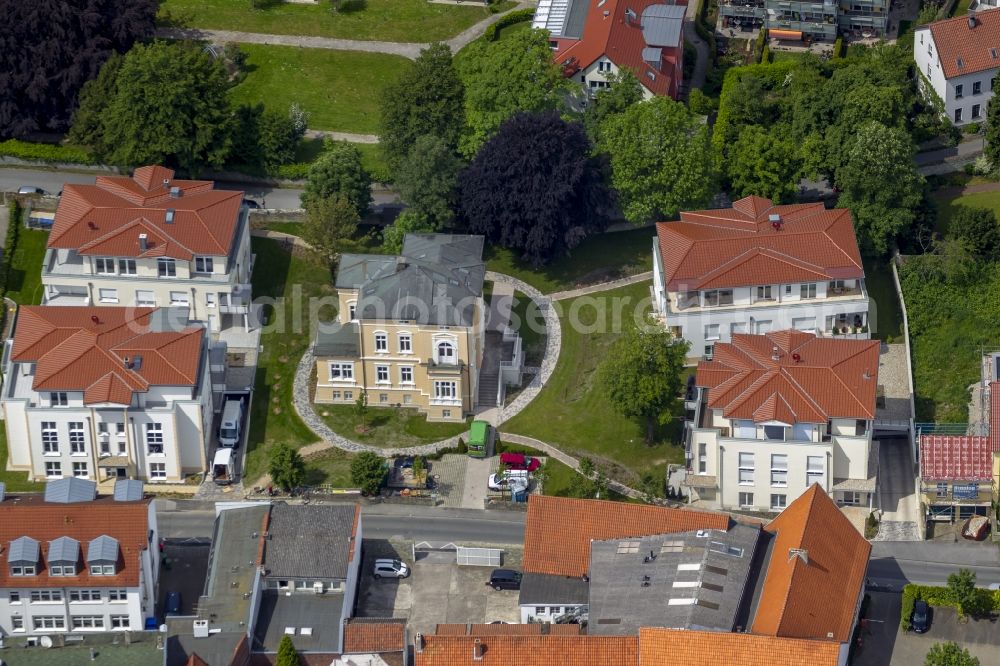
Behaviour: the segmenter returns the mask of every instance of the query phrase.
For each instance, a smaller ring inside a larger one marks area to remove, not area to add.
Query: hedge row
[[[2,260],[2,266],[0,266],[0,331],[5,326],[7,314],[7,309],[3,299],[7,294],[10,277],[12,272],[13,260],[17,245],[23,217],[23,209],[16,199],[9,204],[9,218]]]
[[[837,37],[835,41],[834,47],[832,55],[833,58],[842,58],[844,55],[844,43],[842,37]]]
[[[52,144],[26,142],[13,139],[0,142],[0,155],[29,160],[81,164],[96,164],[96,161],[88,151],[82,148]]]
[[[924,600],[929,606],[958,608],[958,604],[949,588],[938,586],[925,586],[913,584],[904,585],[902,598],[900,626],[903,631],[909,631],[914,605],[917,600]],[[1000,590],[992,591],[980,588],[976,590],[980,596],[980,604],[982,608],[1000,611]]]
[[[755,61],[762,64],[764,51],[767,46],[767,31],[765,28],[761,28],[758,33],[758,37],[755,44]]]
[[[499,32],[504,28],[519,23],[532,20],[535,12],[534,7],[520,10],[513,11],[503,16],[496,22],[490,25],[486,30],[484,34],[487,41],[495,41],[499,36]]]

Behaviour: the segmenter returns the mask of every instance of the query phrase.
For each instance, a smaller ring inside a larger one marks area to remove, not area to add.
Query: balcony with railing
[[[84,267],[84,257],[71,250],[60,258],[61,253],[57,250],[47,249],[45,255],[43,262],[43,275],[66,275],[77,276],[85,274]]]
[[[724,17],[734,17],[763,19],[766,15],[765,4],[763,0],[722,0],[719,4],[720,15]]]

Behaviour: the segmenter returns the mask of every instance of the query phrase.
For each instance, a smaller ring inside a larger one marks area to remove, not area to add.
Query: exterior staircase
[[[477,402],[479,407],[497,407],[497,397],[500,381],[500,362],[504,344],[502,333],[488,330],[485,334],[485,348],[483,360],[479,375],[478,396]]]

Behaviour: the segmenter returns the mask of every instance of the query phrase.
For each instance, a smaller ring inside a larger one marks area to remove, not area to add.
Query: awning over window
[[[803,33],[800,31],[776,29],[768,29],[768,37],[783,40],[788,40],[801,41],[803,38]]]

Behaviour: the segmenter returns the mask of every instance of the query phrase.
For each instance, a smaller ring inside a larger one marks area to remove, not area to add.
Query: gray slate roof
[[[40,550],[38,541],[26,536],[17,538],[11,542],[8,554],[8,563],[13,564],[21,563],[34,564],[38,562]]]
[[[91,501],[95,499],[97,486],[96,482],[76,477],[70,477],[51,481],[46,484],[44,496],[44,501],[52,503],[73,503]]]
[[[142,480],[132,479],[119,479],[115,481],[114,490],[114,501],[137,501],[143,499],[144,491],[144,486]]]
[[[418,324],[472,326],[476,301],[481,296],[486,266],[482,258],[483,236],[438,234],[406,234],[400,256],[343,254],[336,280],[337,289],[359,289],[356,316],[360,319],[385,319],[414,321]]]
[[[658,4],[648,6],[642,13],[641,21],[643,37],[647,45],[653,47],[677,47],[681,42],[681,35],[686,8],[680,5],[669,5]]]
[[[86,557],[88,563],[103,562],[109,562],[116,563],[118,559],[119,547],[118,540],[107,535],[102,535],[89,542]]]
[[[564,605],[587,604],[589,596],[589,583],[581,578],[544,574],[523,573],[519,596],[519,605]]]
[[[317,337],[314,346],[314,355],[318,357],[341,357],[354,358],[359,356],[359,326],[356,322],[344,324],[333,324],[325,326],[321,326],[317,332]]]
[[[761,529],[737,523],[729,531],[709,530],[592,542],[591,554],[588,633],[604,635],[635,635],[640,627],[651,626],[685,629],[733,631],[744,595],[752,595],[751,569]],[[624,543],[637,544],[636,552],[621,552]],[[651,552],[656,556],[652,561],[646,561]]]
[[[352,531],[356,509],[355,505],[338,506],[328,505],[304,505],[291,506],[281,503],[272,505],[268,532],[270,537],[265,546],[264,565],[270,578],[346,579],[350,557],[353,546]]]
[[[63,536],[49,542],[48,547],[48,563],[65,563],[76,564],[79,558],[80,546],[78,541],[69,537]]]

